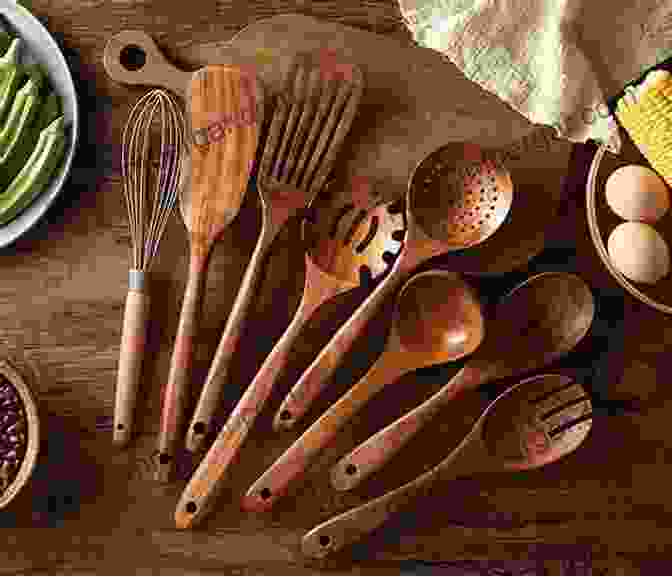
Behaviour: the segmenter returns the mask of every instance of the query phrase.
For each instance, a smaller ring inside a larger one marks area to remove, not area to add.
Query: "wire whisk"
[[[133,419],[145,346],[150,300],[147,275],[157,255],[160,242],[180,192],[188,168],[186,164],[186,127],[184,113],[171,95],[163,89],[155,89],[142,96],[131,110],[123,132],[122,159],[123,192],[127,208],[132,250],[132,267],[129,273],[129,287],[125,307],[115,401],[113,441],[120,446],[126,445],[131,438]]]

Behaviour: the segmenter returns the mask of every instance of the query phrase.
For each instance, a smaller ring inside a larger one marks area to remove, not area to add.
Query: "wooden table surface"
[[[215,514],[198,530],[183,533],[173,528],[172,515],[182,483],[159,487],[149,479],[158,420],[161,384],[165,379],[185,279],[187,244],[181,224],[174,217],[166,234],[173,239],[157,263],[154,288],[156,316],[146,368],[139,437],[126,452],[111,447],[111,423],[123,304],[126,292],[129,238],[122,196],[119,162],[121,128],[137,92],[110,83],[100,62],[107,37],[123,28],[147,30],[166,52],[195,43],[226,39],[254,20],[286,12],[301,12],[401,38],[409,38],[394,0],[255,1],[247,2],[193,0],[178,4],[131,0],[33,0],[32,9],[62,43],[77,78],[83,119],[81,144],[68,188],[36,229],[1,254],[0,341],[3,350],[40,369],[37,385],[46,432],[41,459],[31,484],[0,517],[6,543],[0,556],[0,572],[193,573],[436,572],[669,571],[667,548],[671,543],[672,499],[668,493],[672,475],[667,464],[667,405],[672,399],[664,372],[667,331],[672,336],[672,320],[624,296],[622,322],[626,335],[614,357],[607,395],[612,406],[629,409],[600,412],[587,444],[564,461],[535,472],[451,483],[360,545],[319,564],[303,560],[297,546],[303,532],[331,515],[396,486],[441,459],[466,431],[485,401],[478,393],[449,408],[381,474],[351,495],[333,495],[327,485],[328,463],[434,390],[447,378],[442,368],[400,378],[382,405],[375,399],[369,411],[349,428],[350,435],[327,450],[311,468],[309,478],[268,514],[241,514],[237,498],[297,435],[272,435],[269,422],[284,393],[332,331],[363,297],[359,292],[321,310],[297,345],[297,353],[248,442]],[[235,385],[228,390],[224,410],[229,410],[295,311],[303,281],[300,254],[285,249],[298,241],[298,230],[289,227],[272,252],[260,295],[232,367]],[[250,194],[242,212],[215,249],[207,287],[202,344],[196,355],[195,380],[202,382],[255,239],[260,217]],[[577,269],[594,288],[620,291],[600,265],[588,237],[583,208],[583,182],[587,147],[577,147],[569,188],[570,201],[557,223],[559,234],[577,245]],[[361,375],[384,343],[385,313],[380,315],[349,357],[347,370]],[[342,391],[335,388],[318,403],[312,418]]]

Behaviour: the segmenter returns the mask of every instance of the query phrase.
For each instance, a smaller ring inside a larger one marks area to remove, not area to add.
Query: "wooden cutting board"
[[[301,52],[323,53],[327,63],[329,51],[335,51],[342,59],[360,65],[366,77],[366,91],[356,120],[336,171],[336,178],[364,177],[370,179],[376,192],[385,198],[403,197],[413,169],[428,153],[450,141],[468,140],[490,147],[513,147],[508,164],[514,181],[516,195],[509,220],[496,234],[478,248],[450,255],[446,263],[457,270],[476,274],[501,273],[521,266],[542,249],[547,228],[553,223],[562,191],[562,179],[566,172],[572,144],[554,138],[552,129],[535,126],[494,95],[487,92],[469,80],[442,54],[411,43],[299,14],[286,14],[253,23],[228,41],[194,45],[176,52],[181,67],[194,69],[205,64],[241,64],[254,66],[270,93],[280,92],[294,57]],[[172,74],[168,87],[184,93],[182,85],[186,75]]]

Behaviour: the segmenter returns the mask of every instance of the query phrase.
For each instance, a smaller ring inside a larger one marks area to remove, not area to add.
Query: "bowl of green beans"
[[[76,90],[70,70],[59,46],[41,22],[19,3],[13,0],[0,0],[0,248],[10,245],[37,223],[57,197],[64,185],[70,171],[79,135],[79,118]]]

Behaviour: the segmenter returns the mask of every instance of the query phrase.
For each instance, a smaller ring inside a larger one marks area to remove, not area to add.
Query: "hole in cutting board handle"
[[[145,66],[147,58],[146,52],[139,46],[134,44],[129,44],[122,49],[120,53],[120,63],[126,70],[134,72],[139,70]]]

